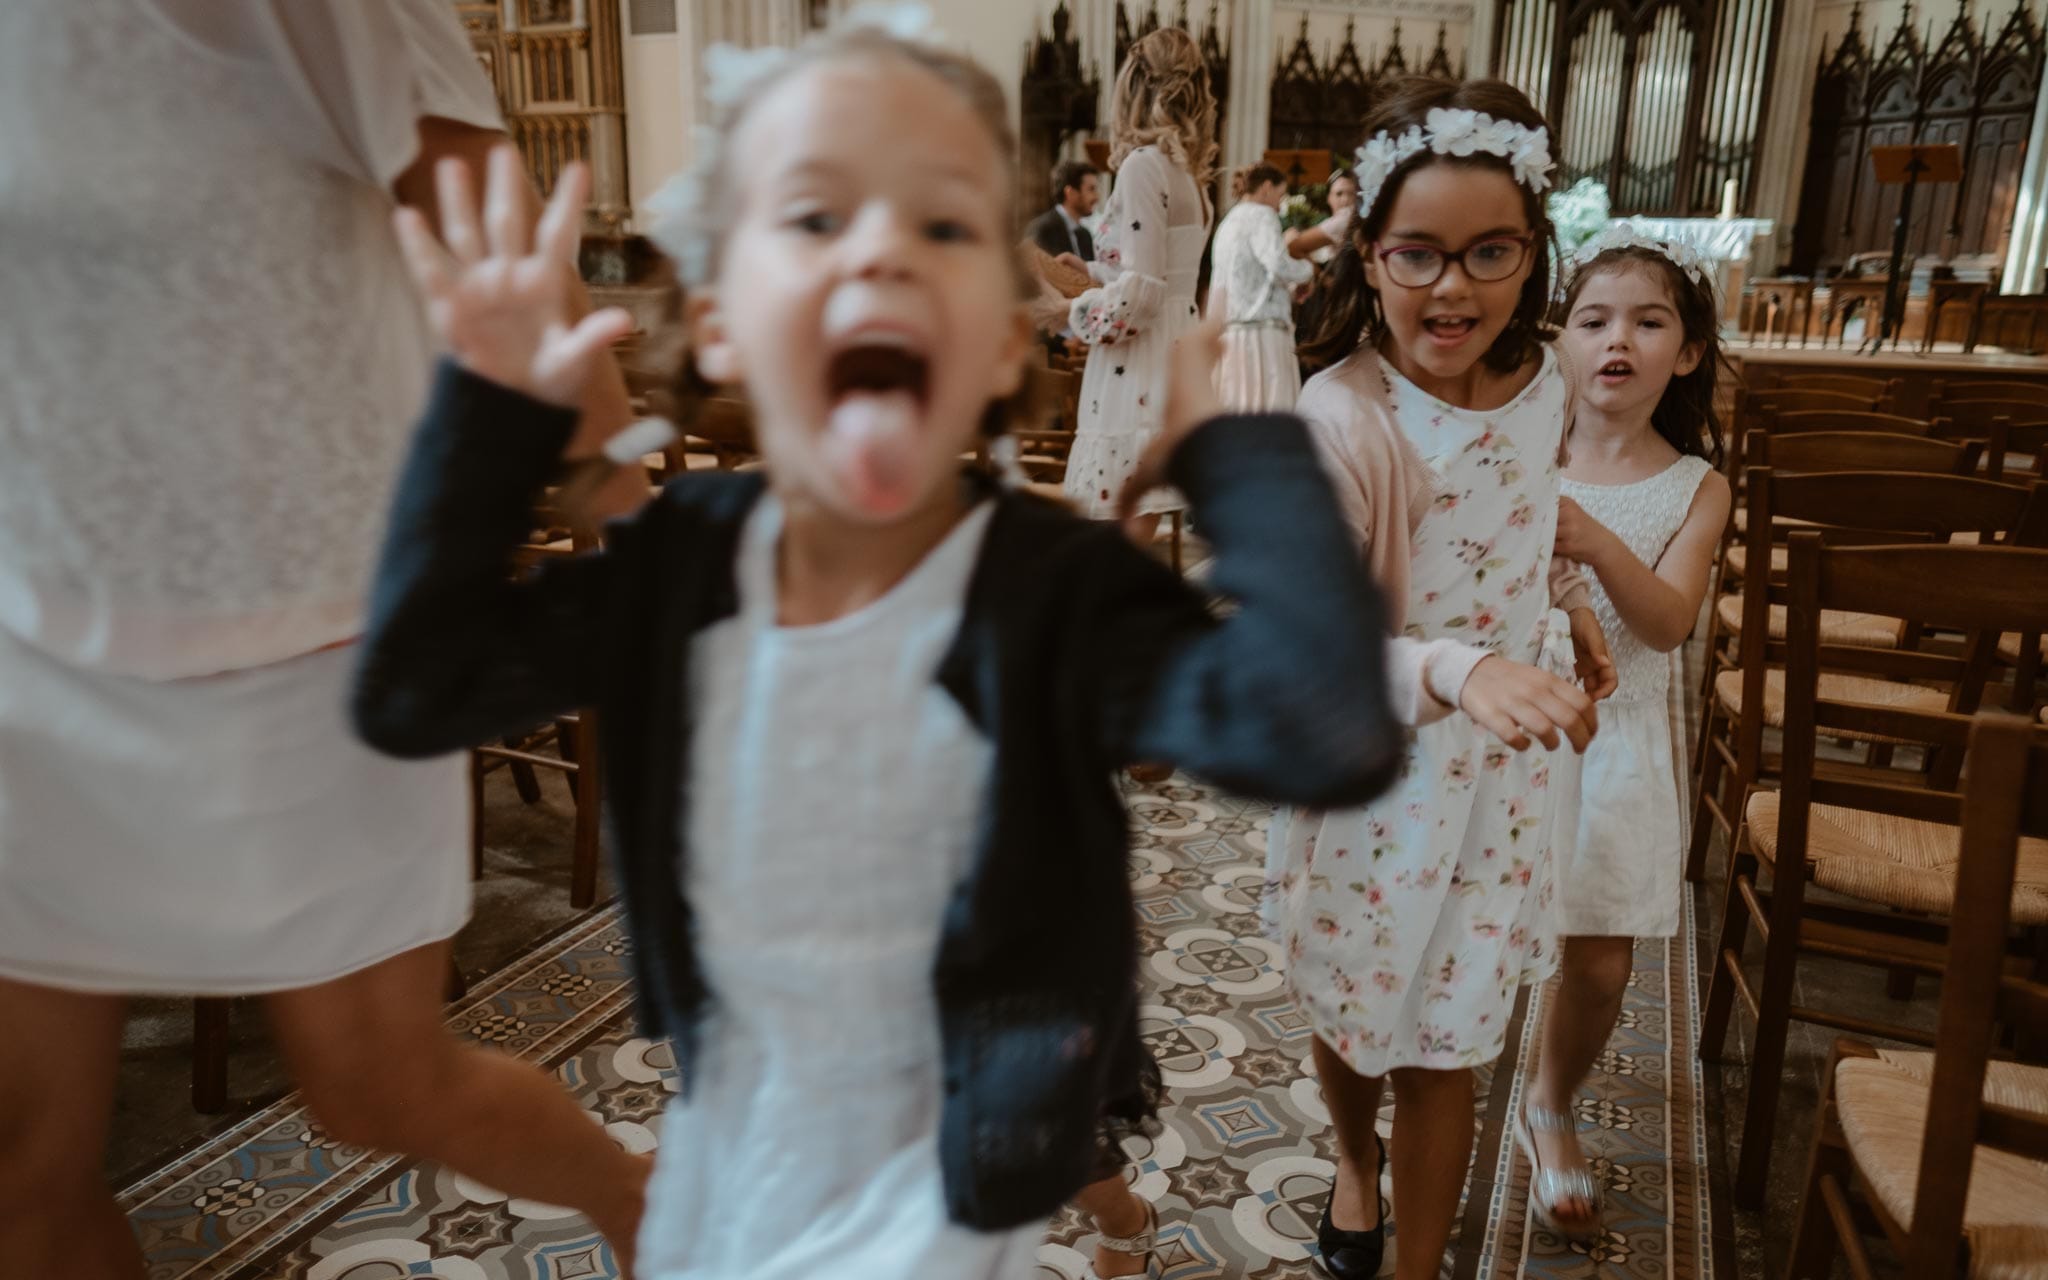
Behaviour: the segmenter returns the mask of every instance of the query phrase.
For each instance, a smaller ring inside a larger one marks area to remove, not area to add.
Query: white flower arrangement
[[[1547,209],[1555,231],[1559,248],[1568,257],[1583,243],[1611,222],[1611,204],[1606,185],[1589,177],[1580,179],[1568,188],[1553,192],[1547,202]]]
[[[706,283],[714,265],[711,261],[710,167],[719,150],[720,126],[698,126],[693,141],[693,161],[644,201],[646,235],[676,262],[679,281],[688,289]],[[702,58],[706,99],[720,122],[764,80],[780,71],[796,55],[793,49],[776,46],[744,48],[720,42],[707,48]],[[944,37],[934,23],[931,10],[923,3],[869,0],[856,6],[839,23],[840,28],[872,29],[904,42],[932,45],[944,44]]]
[[[1508,161],[1516,181],[1538,195],[1549,187],[1553,165],[1546,128],[1530,128],[1469,109],[1433,108],[1426,114],[1424,125],[1412,126],[1397,137],[1382,130],[1357,151],[1356,175],[1360,186],[1359,208],[1362,216],[1369,215],[1394,170],[1424,151],[1461,158],[1484,152]]]
[[[1606,252],[1621,249],[1639,249],[1656,253],[1670,260],[1697,286],[1713,291],[1714,262],[1695,246],[1682,240],[1669,239],[1648,234],[1629,220],[1624,219],[1612,223],[1581,245],[1573,255],[1574,264],[1582,268]]]

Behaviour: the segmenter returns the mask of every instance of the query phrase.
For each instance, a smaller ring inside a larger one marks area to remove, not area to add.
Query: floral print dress
[[[1155,146],[1135,148],[1118,169],[1090,272],[1101,285],[1078,296],[1070,304],[1069,329],[1090,347],[1064,487],[1066,500],[1091,519],[1113,519],[1120,490],[1163,421],[1170,349],[1175,338],[1198,326],[1196,291],[1210,215],[1201,192],[1186,170]],[[1157,514],[1181,509],[1186,504],[1176,492],[1160,488],[1144,498],[1139,514]]]
[[[1271,914],[1286,950],[1289,985],[1317,1034],[1361,1074],[1375,1077],[1400,1067],[1451,1069],[1481,1065],[1499,1056],[1519,984],[1546,978],[1555,965],[1552,865],[1556,838],[1576,835],[1577,762],[1568,746],[1516,754],[1462,714],[1415,730],[1400,783],[1368,808],[1295,814],[1279,834]],[[1414,532],[1405,633],[1418,638],[1447,637],[1570,675],[1568,630],[1551,604],[1547,573],[1554,543],[1560,479],[1558,456],[1570,391],[1555,354],[1546,348],[1536,378],[1506,407],[1485,412],[1461,410],[1430,397],[1380,362],[1393,419],[1431,471],[1432,505]]]

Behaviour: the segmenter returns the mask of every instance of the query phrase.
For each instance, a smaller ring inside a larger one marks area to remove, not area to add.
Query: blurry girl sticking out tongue
[[[603,551],[516,581],[507,565],[568,436],[579,371],[627,325],[615,312],[572,323],[566,297],[581,210],[572,173],[534,250],[502,218],[446,203],[446,252],[416,219],[402,224],[431,313],[451,348],[405,475],[372,608],[354,713],[372,744],[404,755],[450,751],[576,707],[594,707],[602,727],[608,809],[647,1031],[673,1042],[682,1087],[665,1120],[637,1259],[642,1280],[1030,1276],[1047,1216],[1107,1168],[1101,1135],[1146,1119],[1125,814],[1113,776],[1132,760],[1166,761],[1243,794],[1302,804],[1363,803],[1388,783],[1400,743],[1383,677],[1380,609],[1298,420],[1220,417],[1209,381],[1216,334],[1179,349],[1157,438],[1136,463],[1124,505],[1168,482],[1188,499],[1216,553],[1209,588],[1234,604],[1227,617],[1121,534],[963,468],[962,454],[1029,411],[1027,292],[1013,252],[1013,146],[1003,90],[975,64],[920,40],[854,26],[782,53],[721,53],[710,71],[719,119],[658,229],[687,289],[692,358],[677,386],[685,430],[702,379],[745,391],[766,471],[686,475],[607,536]],[[1125,1273],[1143,1269],[1152,1213],[1115,1181],[1095,1211]]]

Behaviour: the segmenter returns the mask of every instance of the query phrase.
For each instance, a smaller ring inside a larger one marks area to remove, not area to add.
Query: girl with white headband
[[[1613,1031],[1631,970],[1635,937],[1672,937],[1680,932],[1686,762],[1677,651],[1690,636],[1706,593],[1712,558],[1731,503],[1730,485],[1715,468],[1722,448],[1714,403],[1719,352],[1717,310],[1707,262],[1688,245],[1653,238],[1619,222],[1580,249],[1566,294],[1561,346],[1572,354],[1579,392],[1558,535],[1557,550],[1592,571],[1594,608],[1613,643],[1619,686],[1603,710],[1603,730],[1586,754],[1577,850],[1558,870],[1563,976],[1544,1018],[1539,1070],[1519,1119],[1525,1146],[1535,1152],[1532,1207],[1557,1230],[1580,1239],[1598,1235],[1602,1196],[1577,1139],[1573,1097]]]
[[[1314,1062],[1337,1133],[1340,1165],[1318,1236],[1321,1266],[1340,1280],[1377,1275],[1385,1246],[1380,1172],[1389,1163],[1401,1219],[1395,1274],[1408,1280],[1437,1276],[1467,1170],[1474,1122],[1472,1069],[1500,1055],[1520,984],[1543,980],[1555,966],[1552,852],[1575,833],[1577,756],[1561,750],[1520,752],[1546,715],[1565,715],[1569,698],[1602,697],[1613,681],[1582,579],[1563,571],[1546,580],[1557,526],[1560,458],[1574,383],[1541,325],[1550,301],[1549,226],[1542,200],[1552,169],[1545,120],[1511,85],[1411,77],[1392,84],[1368,121],[1357,168],[1361,203],[1330,274],[1328,306],[1303,352],[1318,372],[1299,401],[1365,551],[1406,635],[1461,640],[1487,656],[1428,672],[1439,698],[1471,701],[1463,686],[1547,666],[1520,683],[1505,726],[1453,718],[1415,730],[1397,787],[1367,808],[1295,814],[1276,840],[1275,914],[1287,949],[1289,986],[1315,1031]],[[1396,1100],[1389,1157],[1374,1127],[1384,1081],[1391,1077]],[[1586,694],[1570,688],[1569,634]]]

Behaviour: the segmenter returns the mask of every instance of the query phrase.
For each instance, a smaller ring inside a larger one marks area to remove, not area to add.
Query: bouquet
[[[1558,248],[1564,260],[1568,260],[1579,247],[1603,229],[1611,219],[1611,202],[1605,185],[1591,178],[1582,178],[1569,188],[1553,192],[1548,198],[1547,208],[1556,231]]]

